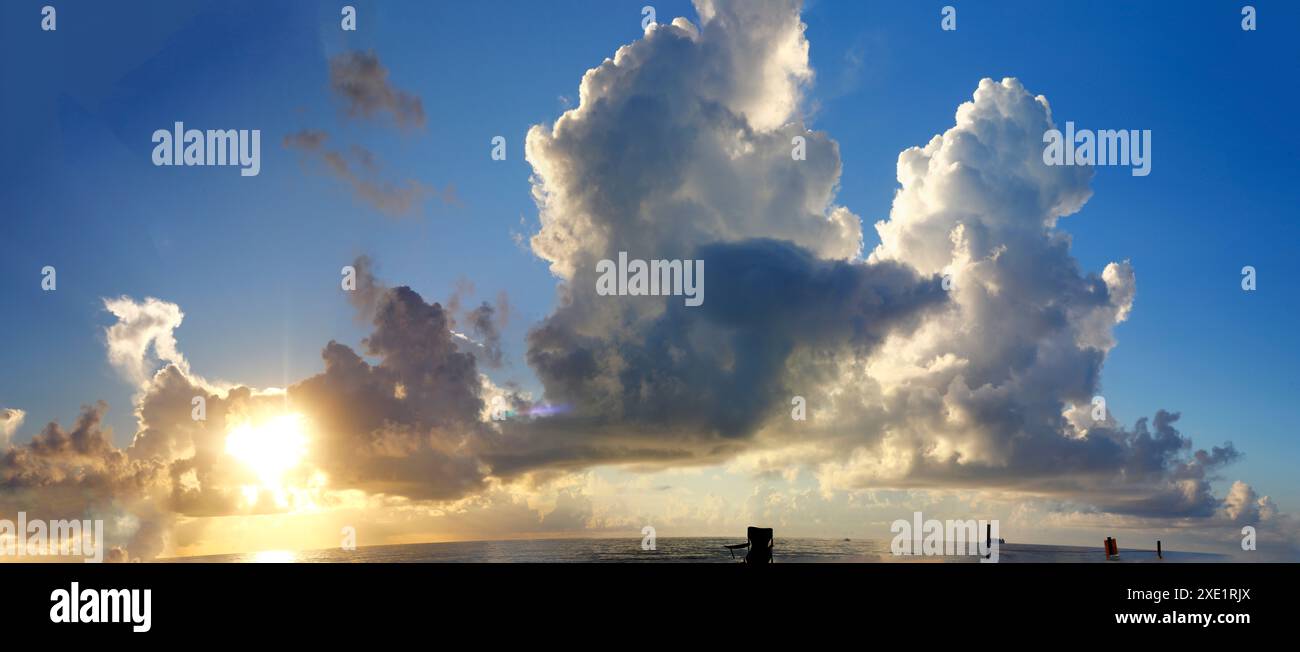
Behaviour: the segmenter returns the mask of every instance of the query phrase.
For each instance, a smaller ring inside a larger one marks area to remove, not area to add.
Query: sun
[[[284,475],[302,462],[307,450],[307,443],[302,414],[284,414],[258,424],[246,421],[230,430],[226,439],[226,452],[246,466],[255,473],[263,487],[269,489],[279,489]]]

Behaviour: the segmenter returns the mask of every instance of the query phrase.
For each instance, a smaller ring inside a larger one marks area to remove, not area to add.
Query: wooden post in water
[[[1163,558],[1161,541],[1157,539],[1157,557],[1161,559]]]
[[[992,544],[991,531],[991,523],[986,523],[986,548],[989,552],[986,554],[986,558],[991,558],[991,548]]]

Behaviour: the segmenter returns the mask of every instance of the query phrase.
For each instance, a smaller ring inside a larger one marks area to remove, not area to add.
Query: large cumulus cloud
[[[488,456],[498,471],[607,462],[669,463],[717,461],[746,448],[755,429],[789,402],[788,366],[815,366],[822,355],[866,355],[894,329],[915,324],[920,313],[946,300],[935,275],[921,275],[891,262],[862,263],[860,219],[833,201],[841,171],[837,145],[823,133],[810,131],[799,116],[800,89],[811,80],[804,29],[795,3],[700,3],[700,26],[681,19],[655,27],[583,77],[579,105],[548,126],[536,126],[528,133],[527,150],[542,226],[530,244],[564,282],[560,308],[530,332],[528,361],[543,382],[550,401],[573,408],[569,414],[507,430],[506,448]],[[684,307],[678,298],[597,296],[595,264],[623,251],[632,258],[704,260],[706,297],[701,307]],[[805,139],[807,159],[791,157],[794,138]]]
[[[1014,79],[981,81],[948,130],[898,156],[898,189],[889,218],[875,225],[881,242],[863,261],[858,217],[833,203],[840,167],[835,141],[805,128],[798,111],[801,89],[811,78],[798,8],[792,4],[699,2],[699,27],[681,19],[655,28],[583,77],[578,108],[529,133],[527,152],[542,223],[531,247],[564,282],[559,308],[529,335],[529,360],[553,401],[575,405],[575,413],[509,438],[512,450],[492,458],[499,472],[535,466],[716,460],[754,448],[770,450],[764,465],[814,467],[825,492],[877,487],[990,488],[1076,499],[1109,512],[1143,516],[1206,517],[1222,509],[1210,486],[1240,453],[1230,444],[1198,450],[1173,427],[1178,415],[1163,411],[1130,427],[1090,414],[1117,324],[1129,317],[1136,297],[1135,271],[1129,261],[1113,261],[1098,273],[1081,270],[1057,221],[1079,211],[1091,196],[1092,168],[1042,164],[1042,134],[1054,126],[1049,103]],[[636,258],[703,258],[709,290],[704,306],[693,311],[672,300],[594,295],[594,264],[623,250]],[[817,418],[805,425],[790,421],[786,411],[794,394],[806,396]],[[807,161],[791,160],[789,144],[795,135],[808,138]],[[934,298],[932,282],[945,276],[946,296]],[[849,331],[869,324],[870,336]]]
[[[861,220],[833,202],[841,171],[837,145],[824,133],[809,131],[797,114],[800,87],[810,79],[803,27],[795,2],[736,3],[702,3],[699,28],[682,18],[657,26],[582,77],[579,105],[550,125],[535,125],[527,135],[526,156],[534,171],[533,193],[540,208],[541,229],[531,240],[533,251],[551,263],[552,271],[583,289],[594,262],[624,249],[633,257],[684,258],[695,245],[760,237],[787,240],[826,258],[849,258],[861,249]],[[807,160],[792,160],[792,139],[797,136],[807,139]]]
[[[1047,99],[1028,93],[1018,80],[985,80],[957,111],[955,125],[923,146],[903,151],[898,162],[899,189],[888,220],[876,224],[881,241],[868,260],[897,262],[924,274],[941,273],[950,279],[952,301],[913,331],[898,334],[869,362],[867,375],[881,391],[860,393],[860,400],[880,406],[878,417],[863,422],[864,441],[849,443],[821,467],[823,481],[837,487],[890,485],[1012,487],[1032,492],[1068,494],[1124,514],[1209,515],[1217,506],[1208,487],[1216,472],[1239,456],[1231,445],[1196,451],[1173,427],[1177,414],[1157,413],[1153,432],[1143,418],[1131,429],[1120,428],[1109,415],[1094,421],[1092,399],[1102,393],[1101,373],[1106,355],[1114,345],[1113,327],[1128,317],[1135,297],[1135,275],[1128,261],[1110,263],[1100,274],[1083,272],[1069,251],[1070,237],[1056,226],[1060,219],[1078,211],[1090,195],[1090,167],[1048,167],[1041,162],[1042,132],[1054,127]]]

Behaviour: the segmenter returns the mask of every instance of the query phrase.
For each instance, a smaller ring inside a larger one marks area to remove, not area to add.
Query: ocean
[[[163,559],[158,561],[178,563],[298,562],[303,563],[704,563],[731,563],[735,560],[723,544],[743,543],[744,539],[699,537],[695,538],[658,538],[654,550],[641,550],[641,538],[580,538],[427,543],[360,547],[352,551],[333,549],[305,551],[277,551]],[[889,540],[838,540],[803,538],[776,538],[774,560],[779,563],[975,563],[979,558],[971,556],[895,556],[890,553]],[[1022,544],[1002,544],[999,548],[999,563],[1107,563],[1100,544],[1094,547]],[[1234,560],[1225,555],[1164,550],[1164,562],[1225,562]],[[1125,549],[1121,547],[1119,563],[1158,562],[1155,551]],[[736,556],[737,561],[745,551],[739,550]]]

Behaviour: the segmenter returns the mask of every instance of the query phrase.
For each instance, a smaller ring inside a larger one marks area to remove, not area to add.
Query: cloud
[[[315,152],[321,150],[328,139],[328,135],[325,131],[305,129],[298,132],[286,135],[283,139],[282,143],[284,147],[291,149],[298,149],[311,152]]]
[[[876,348],[892,330],[914,326],[922,313],[946,300],[938,279],[925,280],[893,264],[870,265],[820,259],[796,245],[776,240],[751,240],[738,243],[717,243],[701,247],[697,255],[707,261],[711,297],[696,309],[672,300],[658,315],[619,325],[612,319],[592,328],[609,299],[575,289],[572,298],[530,333],[528,361],[545,386],[548,401],[573,406],[573,413],[520,425],[518,434],[488,458],[499,474],[533,466],[614,463],[672,464],[718,461],[749,447],[752,434],[765,422],[786,413],[791,396],[800,390],[789,382],[791,367],[817,374],[822,354],[861,356]]]
[[[472,353],[481,365],[492,368],[501,368],[505,362],[505,355],[502,347],[501,332],[508,324],[512,316],[512,309],[508,294],[503,290],[499,291],[494,305],[484,300],[476,307],[463,312],[463,304],[476,293],[475,284],[468,278],[462,277],[457,280],[454,292],[447,301],[446,310],[452,318],[453,333],[466,350]],[[458,319],[467,322],[469,334],[457,331]]]
[[[127,297],[104,300],[105,309],[117,317],[117,322],[106,329],[107,350],[110,364],[125,378],[135,384],[140,385],[146,382],[159,361],[175,365],[187,372],[188,364],[177,348],[174,332],[181,324],[184,315],[176,304],[150,297],[138,303]]]
[[[51,422],[29,442],[0,453],[0,513],[23,511],[61,517],[104,517],[125,525],[108,535],[110,542],[137,558],[149,559],[163,551],[176,518],[283,513],[338,502],[337,491],[360,490],[370,494],[425,501],[452,501],[487,490],[487,470],[474,452],[479,438],[492,436],[483,420],[482,382],[473,355],[461,351],[453,340],[449,316],[438,303],[428,304],[407,287],[388,288],[371,277],[369,260],[358,260],[360,298],[356,305],[375,327],[363,344],[365,354],[379,358],[373,366],[348,347],[331,341],[322,352],[326,371],[278,392],[239,386],[214,388],[182,367],[183,358],[169,338],[182,313],[172,304],[151,300],[136,302],[124,296],[111,302],[120,322],[109,329],[109,342],[133,342],[137,354],[151,342],[164,341],[162,358],[172,361],[150,376],[151,366],[136,358],[124,358],[133,378],[144,377],[135,407],[139,425],[130,447],[117,448],[101,425],[106,404],[86,407],[70,430]],[[284,491],[258,485],[257,474],[226,452],[226,435],[239,423],[258,423],[285,413],[302,414],[312,432],[307,459],[283,478]],[[194,418],[193,398],[204,398],[205,418]],[[149,321],[142,314],[168,317]]]
[[[579,532],[587,529],[592,524],[593,514],[593,507],[591,499],[576,489],[564,489],[557,492],[557,500],[554,509],[544,515],[538,529],[544,531]]]
[[[804,29],[794,3],[700,3],[701,27],[680,18],[654,28],[582,77],[579,106],[564,113],[554,124],[533,126],[526,136],[526,157],[533,169],[533,191],[542,228],[530,239],[533,252],[550,263],[552,272],[581,288],[579,274],[591,269],[597,261],[627,250],[630,257],[683,258],[699,244],[757,238],[785,239],[824,258],[855,257],[861,248],[861,220],[833,201],[841,170],[837,145],[824,133],[809,131],[798,116],[799,90],[810,78]],[[806,161],[792,160],[792,139],[806,138]]]
[[[26,416],[25,411],[14,408],[4,408],[0,410],[0,448],[6,447],[12,440],[13,436],[21,426]]]
[[[1124,460],[1118,436],[1075,436],[1064,415],[1071,405],[1087,406],[1098,392],[1101,367],[1113,341],[1110,330],[1127,316],[1134,298],[1132,268],[1126,263],[1112,263],[1102,276],[1082,273],[1069,251],[1069,237],[1055,228],[1058,219],[1079,210],[1090,195],[1090,168],[1044,166],[1041,161],[1041,133],[1052,126],[1046,98],[1032,96],[1013,78],[1000,83],[985,79],[970,101],[957,108],[956,125],[923,147],[913,147],[898,156],[899,186],[889,218],[875,225],[882,241],[867,260],[902,264],[922,274],[945,274],[951,279],[951,302],[917,329],[897,336],[869,362],[866,376],[882,389],[859,397],[877,412],[862,425],[877,435],[841,451],[849,461],[829,462],[822,475],[831,484],[868,485],[873,483],[988,484],[1076,472],[1118,471]]]
[[[331,149],[326,146],[330,134],[322,130],[305,129],[284,136],[282,143],[285,148],[299,151],[305,158],[319,163],[329,175],[347,184],[357,199],[387,215],[395,217],[405,216],[422,208],[428,199],[440,200],[446,206],[459,207],[463,205],[455,186],[449,183],[442,190],[413,178],[397,181],[381,178],[382,165],[373,150],[355,144],[342,149]],[[346,52],[333,57],[329,63],[330,86],[333,93],[344,100],[346,114],[352,117],[370,119],[381,113],[388,113],[399,128],[405,129],[425,126],[425,116],[420,98],[393,87],[388,80],[388,71],[381,64],[376,54],[372,52]]]
[[[0,513],[10,517],[20,511],[28,512],[31,517],[49,520],[64,518],[97,518],[107,521],[106,538],[131,546],[147,559],[162,548],[158,530],[143,523],[141,516],[155,512],[150,505],[165,477],[165,466],[156,460],[135,460],[113,445],[111,433],[103,428],[102,421],[107,405],[100,402],[83,408],[71,429],[65,429],[55,422],[48,423],[28,444],[10,447],[0,455]]]
[[[923,146],[910,148],[898,156],[899,189],[888,219],[875,225],[882,241],[867,260],[898,263],[920,273],[949,276],[951,301],[942,310],[929,313],[918,328],[898,333],[868,361],[865,374],[848,374],[824,387],[849,398],[830,406],[826,428],[855,428],[865,436],[840,440],[826,450],[817,474],[826,490],[878,487],[915,487],[1011,489],[1028,494],[1067,497],[1119,515],[1208,518],[1221,504],[1209,488],[1217,473],[1240,456],[1231,444],[1199,451],[1173,427],[1179,415],[1159,410],[1152,429],[1144,417],[1125,430],[1109,416],[1093,421],[1091,399],[1103,393],[1100,381],[1106,355],[1115,344],[1113,328],[1129,316],[1135,300],[1135,273],[1127,261],[1109,263],[1100,275],[1083,272],[1069,251],[1070,237],[1056,227],[1060,219],[1080,210],[1091,194],[1089,167],[1048,167],[1041,163],[1041,133],[1053,126],[1047,99],[1028,93],[1018,80],[984,80],[956,113],[956,125]]]
[[[425,183],[412,179],[397,183],[376,178],[380,167],[373,152],[355,144],[344,151],[325,149],[328,133],[314,130],[303,130],[283,137],[283,145],[289,149],[295,149],[321,164],[330,175],[346,183],[360,200],[383,213],[396,217],[408,215],[422,206],[428,198],[437,198],[449,205],[460,205],[454,187],[449,185],[441,192]]]
[[[355,310],[357,318],[363,322],[368,322],[373,319],[380,302],[388,292],[390,288],[377,278],[374,261],[368,255],[360,255],[354,261],[352,266],[356,273],[356,282],[355,289],[347,293],[348,300]]]
[[[531,239],[532,250],[564,281],[559,309],[530,332],[528,358],[552,403],[572,406],[572,414],[506,428],[505,448],[487,456],[498,473],[605,463],[670,464],[716,462],[748,447],[757,428],[789,405],[791,366],[816,374],[820,356],[833,352],[859,357],[945,299],[937,277],[925,278],[895,264],[854,261],[862,249],[861,220],[834,201],[841,169],[837,145],[824,134],[808,130],[798,114],[802,87],[811,80],[804,29],[795,3],[699,3],[700,27],[681,19],[654,28],[583,77],[579,104],[550,125],[534,126],[528,133],[526,150],[542,227]],[[633,258],[703,259],[709,292],[702,308],[683,308],[679,299],[596,296],[595,264],[624,250]],[[807,160],[792,159],[794,138],[806,139]]]
[[[422,499],[454,499],[481,488],[487,474],[475,452],[479,439],[491,434],[482,421],[484,405],[477,357],[500,355],[491,351],[464,352],[452,330],[453,316],[438,303],[426,303],[420,295],[406,286],[390,287],[373,277],[373,263],[365,257],[356,259],[357,290],[349,295],[361,318],[372,323],[372,333],[362,341],[362,353],[380,360],[373,366],[348,346],[331,341],[322,351],[325,372],[287,387],[283,402],[309,416],[315,426],[316,439],[311,461],[339,486]]]
[[[485,365],[495,368],[502,367],[504,353],[502,347],[500,329],[505,321],[497,315],[508,318],[508,303],[500,303],[495,307],[485,301],[469,312],[467,316],[471,330],[478,339],[475,343],[484,351],[481,359]],[[501,293],[500,298],[505,299],[505,294]]]
[[[360,316],[374,327],[362,344],[362,354],[379,359],[372,365],[350,347],[332,341],[323,348],[324,371],[282,390],[211,384],[190,372],[172,334],[184,317],[177,305],[155,299],[137,301],[125,296],[105,302],[119,322],[108,328],[106,339],[115,364],[140,388],[134,409],[139,425],[129,447],[114,447],[111,433],[101,427],[106,404],[86,407],[71,430],[52,422],[27,444],[11,447],[0,456],[0,513],[22,511],[63,516],[103,516],[123,525],[107,537],[121,555],[150,559],[166,548],[177,518],[284,514],[297,510],[340,504],[347,492],[414,501],[455,501],[487,491],[489,470],[476,451],[494,432],[483,422],[485,379],[478,371],[476,358],[500,356],[489,347],[466,353],[452,333],[452,316],[437,303],[427,303],[409,287],[389,287],[376,278],[370,258],[357,258],[357,290],[349,295]],[[227,434],[239,424],[263,422],[287,413],[301,415],[311,433],[304,463],[286,472],[281,487],[260,486],[258,474],[226,451]],[[476,333],[503,324],[486,303],[473,311]],[[19,420],[20,410],[5,411],[5,428]],[[203,398],[204,414],[196,418],[194,399]]]
[[[1127,261],[1112,262],[1099,274],[1081,270],[1057,221],[1080,210],[1091,196],[1091,168],[1042,164],[1041,137],[1053,125],[1049,104],[1013,79],[980,81],[971,101],[958,107],[953,128],[898,156],[898,192],[888,219],[875,225],[881,241],[864,262],[854,260],[862,242],[858,217],[833,203],[840,169],[836,143],[799,122],[800,89],[809,79],[803,30],[795,5],[699,2],[700,27],[680,19],[657,27],[582,77],[580,104],[551,125],[530,129],[527,147],[541,223],[531,247],[564,282],[559,308],[529,334],[529,359],[551,401],[575,404],[574,414],[506,429],[507,450],[488,454],[496,473],[598,464],[679,464],[726,459],[746,450],[769,449],[773,461],[813,466],[825,492],[882,487],[1009,489],[1027,494],[1077,497],[1116,514],[1207,517],[1220,506],[1209,485],[1239,454],[1230,444],[1199,451],[1173,427],[1177,414],[1157,412],[1153,432],[1144,418],[1130,429],[1088,416],[1116,325],[1129,317],[1136,297],[1134,267]],[[655,298],[597,297],[593,291],[593,263],[621,251],[643,258],[705,259],[710,298],[694,311]],[[796,425],[785,412],[793,394],[807,397],[816,422]],[[808,138],[807,161],[791,161],[789,143],[795,134]],[[949,277],[950,292],[935,291],[939,276]]]
[[[395,87],[388,81],[389,71],[383,66],[374,52],[349,51],[335,56],[329,62],[330,89],[345,102],[345,112],[352,117],[371,118],[377,114],[387,112],[398,126],[405,128],[424,127],[426,119],[421,99]]]
[[[429,304],[408,287],[384,290],[373,315],[374,332],[362,342],[365,354],[380,358],[378,365],[369,364],[348,347],[331,341],[324,350],[325,372],[288,388],[288,401],[310,413],[318,427],[313,461],[342,485],[380,493],[424,499],[454,499],[483,487],[486,475],[473,451],[475,437],[487,434],[479,418],[483,410],[480,381],[474,357],[459,350],[451,335],[448,315],[438,303]]]

